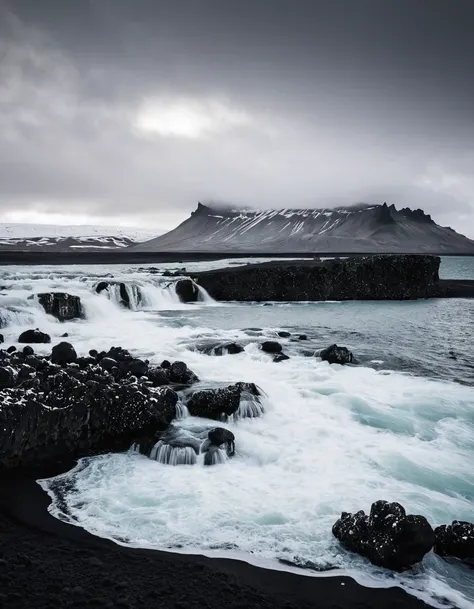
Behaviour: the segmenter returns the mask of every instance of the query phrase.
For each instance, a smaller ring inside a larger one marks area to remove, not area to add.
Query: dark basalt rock
[[[298,339],[302,341],[304,341],[308,340],[308,338],[306,334],[300,334],[299,336],[298,334]]]
[[[282,349],[282,345],[279,343],[275,341],[265,341],[260,344],[260,346],[261,350],[265,352],[270,354],[274,354],[281,353]]]
[[[6,388],[10,388],[15,386],[17,379],[18,373],[10,366],[2,366],[0,369],[0,390]]]
[[[218,427],[219,428],[214,428],[210,430],[208,434],[208,438],[211,444],[216,446],[220,446],[229,443],[234,444],[235,440],[235,436],[231,431],[224,428]]]
[[[197,376],[189,369],[185,363],[180,361],[176,361],[171,364],[169,368],[169,377],[171,382],[174,383],[184,385],[189,385],[199,380]]]
[[[42,293],[38,295],[38,300],[48,314],[52,315],[61,321],[69,320],[82,317],[83,316],[80,298],[66,293]]]
[[[424,516],[414,515],[406,515],[405,509],[398,503],[390,503],[381,500],[372,504],[370,515],[366,515],[364,511],[360,511],[355,514],[343,512],[340,519],[334,525],[332,531],[335,537],[349,550],[360,554],[368,558],[373,564],[395,570],[404,570],[421,561],[426,553],[432,549],[435,539],[434,531]]]
[[[148,372],[148,363],[144,361],[139,359],[135,359],[130,363],[129,370],[129,374],[139,377],[146,375]]]
[[[345,347],[340,347],[334,344],[320,352],[320,356],[323,361],[327,361],[331,364],[345,364],[353,362],[353,354]]]
[[[169,375],[169,369],[165,369],[158,367],[149,368],[149,369],[146,375],[148,379],[154,387],[158,387],[169,384],[170,380]]]
[[[99,362],[99,366],[104,370],[109,371],[118,366],[116,365],[118,364],[116,360],[110,357],[103,357]]]
[[[435,536],[434,550],[437,555],[444,556],[449,556],[454,557],[474,565],[474,523],[462,521],[453,521],[451,525],[443,525],[436,528],[434,532]]]
[[[286,360],[290,359],[291,358],[287,355],[283,353],[279,353],[281,354],[277,354],[273,359],[274,364],[275,363],[279,363]]]
[[[279,331],[278,330],[277,335],[282,338],[287,338],[291,337],[291,333],[286,331]]]
[[[36,344],[43,343],[51,343],[51,337],[47,334],[42,332],[37,329],[32,329],[26,331],[21,334],[18,340],[19,343],[32,343]]]
[[[25,356],[34,355],[34,349],[30,346],[28,345],[24,347],[22,351]]]
[[[244,383],[240,382],[225,388],[198,391],[192,394],[187,403],[188,409],[191,415],[216,420],[221,420],[236,413],[239,407],[242,394],[249,393],[257,398],[261,394],[253,383]]]
[[[443,290],[440,286],[438,273],[440,262],[440,257],[424,255],[375,255],[354,258],[324,261],[300,261],[272,262],[201,272],[194,275],[196,280],[214,299],[222,301],[310,301],[333,300],[379,300],[388,299],[401,300],[434,297],[442,295]]]
[[[0,334],[0,343],[1,345],[4,341],[4,337],[3,334]]]
[[[199,292],[197,287],[194,282],[190,279],[181,279],[176,282],[175,286],[175,290],[181,302],[186,303],[197,302]]]
[[[244,347],[238,343],[232,342],[228,342],[230,343],[225,343],[217,346],[212,350],[213,354],[219,356],[228,354],[229,355],[236,354],[240,353],[244,351]]]
[[[63,362],[64,354],[71,356],[72,345],[62,343],[53,349],[54,354],[49,362],[47,358],[28,356],[24,363],[15,363],[18,358],[16,353],[10,354],[0,351],[0,414],[2,433],[0,437],[0,471],[19,467],[28,469],[51,465],[63,460],[70,460],[104,451],[128,449],[132,443],[141,437],[165,430],[176,415],[177,394],[169,388],[153,389],[144,384],[134,383],[133,376],[117,381],[113,375],[96,365],[94,358],[83,358],[93,362],[80,366]],[[36,366],[30,365],[31,358],[37,359]]]
[[[77,358],[77,354],[74,348],[70,343],[66,342],[62,342],[53,347],[51,355],[51,362],[55,364],[63,365],[70,364],[76,362]]]

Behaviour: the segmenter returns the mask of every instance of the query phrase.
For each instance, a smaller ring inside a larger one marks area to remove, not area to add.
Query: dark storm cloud
[[[95,0],[76,2],[61,0],[0,0],[0,209],[22,208],[73,214],[132,217],[160,222],[161,213],[186,214],[199,199],[216,199],[257,206],[324,205],[365,199],[423,206],[439,220],[474,236],[474,109],[474,6],[471,0],[295,0],[167,0]]]

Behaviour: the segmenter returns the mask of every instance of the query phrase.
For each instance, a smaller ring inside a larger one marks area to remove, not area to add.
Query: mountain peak
[[[360,203],[349,206],[319,208],[246,209],[220,204],[199,204],[191,216],[175,229],[164,235],[134,248],[143,251],[157,251],[257,253],[382,253],[459,253],[474,254],[474,242],[459,234],[437,225],[424,210],[405,208],[398,211],[394,205]]]

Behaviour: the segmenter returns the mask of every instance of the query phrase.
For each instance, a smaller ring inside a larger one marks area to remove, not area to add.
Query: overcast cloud
[[[197,201],[222,201],[254,207],[329,206],[363,201],[422,207],[438,221],[474,238],[474,1],[468,0],[114,0],[0,0],[0,221],[13,220],[121,223],[172,228],[195,208]]]

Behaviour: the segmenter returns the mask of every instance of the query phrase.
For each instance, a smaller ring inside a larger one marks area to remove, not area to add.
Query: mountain
[[[111,249],[124,248],[151,239],[165,232],[161,230],[156,230],[110,226],[89,226],[85,225],[71,226],[35,224],[0,224],[0,250],[59,251]]]
[[[425,253],[474,254],[474,241],[457,233],[453,229],[439,226],[423,210],[405,208],[398,210],[393,206],[360,204],[356,206],[321,209],[243,210],[205,206],[199,203],[197,208],[188,219],[173,230],[159,237],[133,247],[133,251],[220,252],[267,253],[289,252],[336,253]]]

